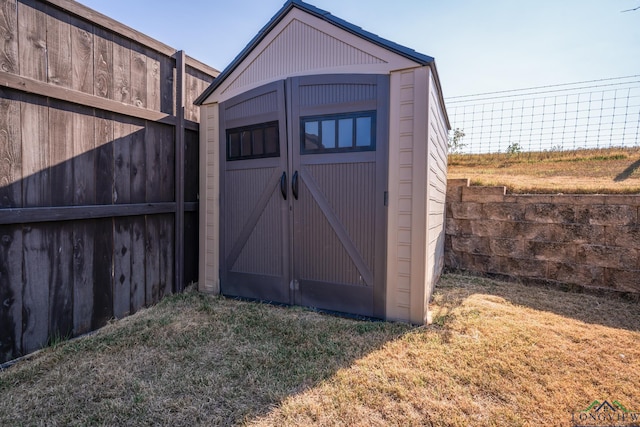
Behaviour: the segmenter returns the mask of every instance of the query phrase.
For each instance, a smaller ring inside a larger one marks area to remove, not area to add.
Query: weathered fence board
[[[115,318],[122,318],[130,313],[131,287],[131,222],[125,218],[116,218],[114,221],[114,251],[115,255],[114,264],[114,281],[113,310]]]
[[[12,73],[18,73],[18,50],[17,7],[16,0],[6,0],[0,3],[0,70]]]
[[[23,258],[22,253],[23,247],[21,226],[0,226],[0,298],[3,302],[0,306],[0,324],[4,326],[0,328],[0,354],[9,359],[22,354],[22,344],[21,340],[23,323],[22,313],[23,307],[22,299],[23,287]]]
[[[104,325],[110,318],[121,318],[157,301],[197,278],[198,110],[191,103],[211,82],[217,71],[71,0],[0,0],[0,301],[0,363],[32,351],[56,339],[79,335]]]
[[[88,220],[74,223],[74,244],[73,251],[74,259],[73,282],[74,308],[74,334],[78,335],[86,333],[92,329],[93,298],[93,280],[94,262],[93,258],[94,250],[94,241],[93,237],[96,233],[95,220]]]
[[[52,256],[53,246],[50,241],[52,225],[45,224],[34,227],[24,227],[23,232],[23,239],[24,263],[25,267],[23,282],[23,318],[22,347],[24,352],[28,353],[46,345],[49,335],[49,287],[52,270]]]
[[[18,19],[19,71],[20,75],[42,81],[47,81],[46,52],[46,16],[44,12],[37,9],[38,3],[34,0],[24,0],[17,3]]]
[[[50,105],[54,108],[48,108],[50,161],[51,161],[50,175],[51,191],[51,206],[68,206],[73,204],[73,162],[66,161],[73,158],[73,144],[69,142],[73,140],[73,115],[70,111],[66,111],[61,103],[53,101]]]
[[[96,176],[94,172],[95,164],[95,138],[96,134],[95,123],[95,117],[91,115],[90,109],[79,109],[78,113],[73,115],[73,152],[72,167],[74,171],[74,196],[73,205],[90,205],[95,203],[95,182]]]
[[[0,90],[0,208],[7,207],[22,207],[22,187],[20,179],[22,175],[22,159],[20,117],[20,104],[17,96],[9,97],[7,92]]]
[[[92,93],[94,82],[93,53],[93,47],[92,26],[89,24],[77,19],[70,18],[72,22],[71,35],[72,73],[72,89],[86,93]]]
[[[131,248],[130,255],[131,269],[130,312],[135,312],[144,306],[146,294],[145,289],[146,282],[145,265],[145,253],[146,247],[145,242],[146,238],[145,227],[145,217],[133,217],[131,220]]]
[[[49,131],[48,124],[48,109],[46,105],[46,100],[25,94],[24,100],[21,104],[21,115],[20,119],[22,142],[22,154],[23,176],[22,180],[23,196],[23,206],[27,207],[36,206],[51,206],[49,175],[50,157],[48,146],[48,135]]]
[[[72,336],[73,332],[73,288],[72,284],[73,276],[73,225],[69,222],[65,222],[50,228],[50,239],[52,263],[51,268],[49,303],[49,326],[50,324],[49,336],[54,338]]]

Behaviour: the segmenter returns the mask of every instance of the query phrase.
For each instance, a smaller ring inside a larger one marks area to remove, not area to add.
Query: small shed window
[[[237,128],[227,129],[227,160],[241,160],[274,157],[279,157],[279,141],[278,122],[276,121]]]
[[[309,154],[356,151],[375,151],[375,141],[376,111],[366,111],[346,114],[301,117],[301,154]]]

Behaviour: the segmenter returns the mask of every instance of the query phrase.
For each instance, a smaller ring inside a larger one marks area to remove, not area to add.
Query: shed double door
[[[223,294],[375,317],[384,317],[386,251],[386,211],[388,92],[388,77],[373,75],[335,75],[298,77],[272,83],[240,95],[220,104],[221,202],[221,289]]]

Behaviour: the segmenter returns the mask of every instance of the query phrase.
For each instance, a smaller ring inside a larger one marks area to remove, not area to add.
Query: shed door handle
[[[295,171],[295,172],[292,178],[292,191],[295,199],[298,200],[298,171]]]
[[[282,196],[284,200],[287,200],[287,179],[286,172],[283,172],[280,179],[280,188]]]

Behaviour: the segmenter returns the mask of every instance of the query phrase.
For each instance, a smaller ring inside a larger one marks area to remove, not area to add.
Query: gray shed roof
[[[206,99],[241,63],[250,53],[293,7],[297,8],[326,21],[340,28],[404,57],[416,62],[421,65],[434,65],[434,58],[417,52],[414,50],[382,38],[335,16],[328,12],[306,3],[300,0],[288,0],[284,5],[274,16],[258,33],[239,54],[222,72],[212,83],[194,102],[195,105],[201,105]],[[435,67],[433,68],[437,84],[439,84]]]

